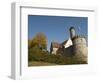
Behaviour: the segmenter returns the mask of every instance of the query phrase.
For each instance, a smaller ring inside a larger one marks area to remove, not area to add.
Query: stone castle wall
[[[87,59],[88,55],[87,57],[88,53],[88,48],[87,47],[85,38],[81,37],[77,37],[73,39],[72,38],[73,45],[69,47],[64,49],[64,51],[63,55],[69,57],[73,57],[77,59],[78,61],[82,61],[87,62]]]
[[[88,61],[87,60],[88,51],[85,38],[79,37],[76,38],[72,40],[73,44],[73,53],[77,59],[84,61]]]

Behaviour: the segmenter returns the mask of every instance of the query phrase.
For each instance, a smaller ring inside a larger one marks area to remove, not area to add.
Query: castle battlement
[[[81,38],[85,38],[85,36],[83,35],[75,35],[72,39],[72,41],[75,39]]]

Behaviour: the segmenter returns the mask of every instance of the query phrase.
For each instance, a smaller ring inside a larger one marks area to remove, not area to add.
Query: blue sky
[[[87,35],[88,33],[87,34],[88,22],[88,18],[86,17],[79,17],[63,16],[49,16],[29,15],[28,18],[28,39],[31,39],[37,34],[35,33],[42,32],[46,35],[48,41],[48,45],[47,47],[49,51],[50,45],[52,41],[61,43],[66,40],[70,37],[69,33],[69,29],[71,26],[75,27],[77,35],[78,34]],[[80,31],[79,29],[80,27]]]

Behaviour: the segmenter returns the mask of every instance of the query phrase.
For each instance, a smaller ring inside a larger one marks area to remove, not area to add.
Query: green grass
[[[29,61],[28,64],[28,66],[47,66],[56,65],[58,64],[52,63],[51,63],[40,61]]]

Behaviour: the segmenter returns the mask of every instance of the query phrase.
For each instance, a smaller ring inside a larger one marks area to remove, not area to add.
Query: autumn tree
[[[43,49],[46,50],[47,48],[47,39],[44,33],[39,32],[39,34],[38,32],[32,40],[31,43],[32,48],[33,47],[37,47],[43,50]]]
[[[32,44],[32,40],[28,39],[28,48],[30,49],[32,47],[31,42]]]

